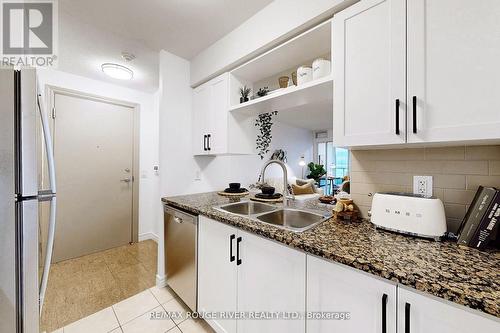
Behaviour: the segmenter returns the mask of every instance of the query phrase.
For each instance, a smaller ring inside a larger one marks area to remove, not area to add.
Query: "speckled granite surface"
[[[377,230],[368,222],[353,224],[340,223],[330,219],[307,231],[300,233],[295,233],[249,219],[218,211],[212,206],[240,201],[219,196],[215,192],[164,198],[163,201],[175,207],[199,214],[282,243],[305,252],[347,265],[439,297],[500,317],[500,252],[488,253],[458,246],[454,243],[429,241]],[[295,201],[290,204],[297,207],[321,210],[330,210],[331,206],[320,204],[316,201],[302,203]]]

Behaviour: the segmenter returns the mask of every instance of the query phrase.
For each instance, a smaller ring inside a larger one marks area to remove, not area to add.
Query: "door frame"
[[[55,138],[55,119],[53,116],[53,111],[55,107],[55,98],[56,94],[84,99],[116,105],[131,108],[133,113],[133,129],[132,166],[133,170],[132,175],[133,179],[132,186],[132,220],[130,241],[135,243],[139,241],[139,196],[140,190],[139,164],[140,148],[139,144],[140,140],[140,104],[136,103],[112,98],[52,85],[45,85],[45,98],[49,115],[49,120],[53,138]]]

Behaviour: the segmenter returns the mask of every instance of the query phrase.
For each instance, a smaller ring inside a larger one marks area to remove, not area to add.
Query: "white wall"
[[[192,59],[191,76],[190,80],[193,87],[228,70],[250,59],[296,34],[301,31],[329,17],[334,13],[359,0],[275,0],[231,32],[219,40]]]
[[[140,168],[139,191],[139,235],[140,239],[157,237],[157,228],[156,224],[158,212],[156,208],[158,205],[158,187],[159,177],[153,174],[153,166],[158,164],[158,108],[154,101],[158,101],[158,96],[91,79],[60,71],[49,69],[39,69],[37,71],[41,89],[43,94],[47,85],[78,91],[84,93],[135,103],[140,105],[140,145],[139,160]]]

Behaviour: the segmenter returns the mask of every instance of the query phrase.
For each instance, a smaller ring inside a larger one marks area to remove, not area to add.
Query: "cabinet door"
[[[231,245],[236,249],[235,241],[237,232],[235,228],[223,224],[209,219],[205,217],[200,216],[199,222],[198,239],[198,312],[235,312],[237,309],[237,268],[235,260],[231,261]],[[223,332],[232,333],[236,332],[236,320],[215,319],[206,321],[218,332]]]
[[[208,82],[210,85],[210,112],[208,122],[209,126],[208,133],[210,135],[209,142],[209,154],[222,154],[227,152],[228,115],[229,103],[229,75],[226,73]]]
[[[406,0],[368,0],[359,2],[334,16],[332,36],[334,73],[334,106],[333,133],[335,145],[348,146],[381,145],[402,143],[406,142],[406,81],[405,70],[406,49],[405,44]]]
[[[399,287],[398,290],[398,332],[405,333],[459,333],[482,332],[500,332],[500,320],[473,312],[473,311],[462,306],[434,298],[430,296],[424,296],[416,292]]]
[[[210,107],[210,86],[205,84],[193,90],[192,122],[192,135],[193,155],[203,155],[207,154],[207,140],[205,136],[208,134],[207,120],[209,119]]]
[[[238,312],[255,312],[259,313],[268,312],[296,312],[302,315],[305,311],[305,254],[265,239],[240,231],[241,242],[239,246],[241,263],[238,267]],[[284,319],[268,320],[246,320],[237,321],[238,333],[253,333],[257,332],[266,333],[283,332],[292,333],[305,331],[305,319],[288,320]]]
[[[340,265],[328,262],[311,256],[307,256],[307,310],[312,313],[331,312],[349,313],[350,318],[346,320],[316,320],[312,318],[307,320],[307,332],[324,333],[338,332],[347,333],[396,333],[396,307],[397,303],[396,294],[396,285]]]
[[[467,0],[408,0],[408,70],[409,142],[431,142],[494,139],[500,138],[500,100],[497,95],[500,84],[500,68],[499,64],[500,54],[500,1],[496,0],[471,1]],[[415,96],[416,120],[413,113],[413,100]],[[416,133],[412,133],[414,121],[416,126]]]

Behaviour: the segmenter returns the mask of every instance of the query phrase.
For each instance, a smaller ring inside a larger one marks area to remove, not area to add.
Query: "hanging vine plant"
[[[272,131],[271,133],[273,123],[272,121],[272,117],[278,114],[278,111],[274,111],[269,113],[259,114],[256,120],[255,125],[259,128],[260,134],[257,135],[256,143],[256,147],[258,151],[258,155],[259,155],[261,159],[264,159],[265,154],[268,153],[272,138]]]

